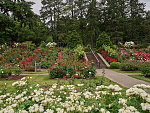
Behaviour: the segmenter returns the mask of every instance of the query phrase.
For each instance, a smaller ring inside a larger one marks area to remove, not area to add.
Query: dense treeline
[[[31,6],[35,3],[31,2],[27,2],[24,0],[0,0],[0,43],[10,42],[15,41],[23,42],[24,41],[31,40],[36,43],[43,39],[46,34],[46,28],[44,24],[42,24],[42,23],[39,16],[34,13],[31,8]]]
[[[106,32],[110,37],[113,44],[117,44],[118,42],[133,41],[137,43],[141,43],[150,42],[150,11],[145,11],[145,4],[138,1],[140,0],[42,0],[42,8],[40,12],[41,16],[36,15],[32,10],[31,6],[35,3],[31,2],[28,2],[24,0],[0,0],[0,42],[1,43],[13,41],[18,41],[22,42],[24,41],[31,40],[36,43],[38,43],[43,40],[46,40],[47,36],[51,35],[55,42],[63,42],[70,41],[69,37],[76,35],[81,38],[84,45],[90,44],[95,47],[98,36],[103,32]]]
[[[127,41],[131,41],[131,40],[137,43],[142,43],[150,41],[150,12],[145,10],[145,5],[144,3],[140,3],[139,0],[42,0],[42,4],[43,4],[41,11],[40,10],[42,20],[49,29],[55,41],[66,41],[70,32],[74,31],[78,32],[80,36],[82,39],[84,45],[89,44],[91,41],[92,46],[96,44],[96,40],[101,33],[105,31],[111,38],[111,41],[116,45],[119,41],[123,42]]]

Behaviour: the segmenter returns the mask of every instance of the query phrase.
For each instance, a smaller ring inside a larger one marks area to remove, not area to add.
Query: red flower
[[[31,61],[31,59],[29,58],[27,58],[26,61]]]
[[[71,66],[68,67],[71,68]]]

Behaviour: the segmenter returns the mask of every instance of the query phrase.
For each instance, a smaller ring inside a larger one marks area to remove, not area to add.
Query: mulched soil
[[[10,76],[6,77],[0,78],[0,80],[18,80],[24,77],[25,76]]]

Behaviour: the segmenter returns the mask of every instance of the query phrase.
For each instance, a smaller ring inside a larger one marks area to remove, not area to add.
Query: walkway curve
[[[121,73],[113,71],[109,69],[104,69],[105,71],[105,77],[123,86],[127,88],[129,88],[137,84],[143,84],[150,85],[150,83],[140,80],[133,78],[124,73]],[[102,75],[103,69],[97,69],[97,75],[100,76]]]

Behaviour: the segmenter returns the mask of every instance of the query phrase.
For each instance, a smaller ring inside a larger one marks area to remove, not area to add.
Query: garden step
[[[100,62],[100,67],[99,67],[95,57],[92,55],[93,54],[89,52],[87,53],[86,54],[88,61],[89,61],[93,62],[96,68],[97,69],[102,68],[106,68],[107,66],[105,64],[97,54],[95,53],[96,56]]]
[[[105,63],[97,53],[95,53],[95,54],[100,62],[100,66],[101,70],[103,68],[108,68],[106,64]]]

